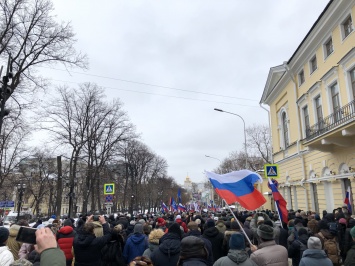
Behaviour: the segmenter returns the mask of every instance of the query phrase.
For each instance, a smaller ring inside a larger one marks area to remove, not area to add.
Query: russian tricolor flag
[[[262,183],[262,177],[258,174],[254,172],[247,170],[242,170],[220,175],[210,172],[206,172],[206,174],[215,189],[216,193],[229,204],[231,204],[235,202],[239,202],[241,206],[248,210],[254,210],[258,208],[264,204],[266,200],[262,194],[258,190],[254,188],[254,184],[258,181]]]
[[[351,215],[352,213],[351,198],[351,191],[349,186],[346,192],[346,195],[344,201],[345,204],[347,204],[349,214]]]
[[[280,220],[286,223],[288,222],[288,217],[287,204],[275,185],[269,178],[269,185],[272,191],[272,193],[280,218]]]
[[[179,203],[178,206],[178,210],[182,212],[186,212],[186,207],[181,203]]]
[[[163,202],[161,202],[161,208],[163,213],[168,213],[169,211],[169,210],[165,203]]]

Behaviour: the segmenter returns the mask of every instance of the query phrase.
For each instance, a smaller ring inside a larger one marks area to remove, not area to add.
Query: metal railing
[[[334,112],[328,116],[319,121],[315,124],[306,129],[306,136],[305,140],[307,141],[312,139],[325,133],[335,128],[340,125],[344,124],[351,121],[355,119],[355,100],[353,100],[353,101],[340,108],[339,108]]]

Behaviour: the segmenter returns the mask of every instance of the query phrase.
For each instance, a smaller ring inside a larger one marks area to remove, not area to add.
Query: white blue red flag
[[[170,207],[172,211],[177,211],[178,209],[177,205],[173,197],[171,197],[170,202]]]
[[[262,183],[262,177],[258,174],[254,172],[247,170],[241,170],[221,175],[210,172],[206,172],[207,177],[209,178],[211,183],[215,189],[216,193],[229,204],[231,204],[235,202],[239,202],[242,207],[249,210],[254,210],[258,208],[263,205],[267,201],[264,197],[254,186],[255,183],[258,182]]]
[[[349,186],[346,192],[346,197],[345,195],[344,203],[347,204],[349,214],[351,215],[352,213],[351,197],[351,191],[350,186]]]
[[[179,203],[178,206],[178,210],[182,212],[186,212],[187,209],[186,208],[182,203]]]
[[[269,186],[271,189],[272,193],[275,203],[276,207],[277,207],[280,218],[280,220],[284,222],[284,223],[288,223],[288,218],[287,203],[282,196],[278,190],[275,184],[269,179]]]
[[[169,211],[169,210],[165,203],[163,202],[161,202],[161,209],[163,213],[168,213]]]

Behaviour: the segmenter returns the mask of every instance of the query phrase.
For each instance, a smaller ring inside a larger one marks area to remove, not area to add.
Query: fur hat
[[[229,245],[230,249],[234,249],[239,250],[245,249],[245,242],[243,234],[237,233],[235,233],[230,236]]]
[[[197,223],[193,221],[189,222],[187,226],[189,228],[187,229],[194,230],[198,230],[199,228]]]
[[[202,238],[201,238],[194,236],[187,236],[182,239],[181,244],[180,259],[196,258],[200,258],[207,259],[208,253],[205,246],[205,243]]]
[[[194,221],[199,225],[201,224],[201,220],[198,218]]]
[[[267,240],[273,240],[274,238],[274,231],[272,227],[271,226],[262,224],[257,229],[257,235],[261,238]]]
[[[136,223],[134,227],[134,233],[141,233],[142,235],[143,231],[143,225],[140,223]]]
[[[2,244],[6,242],[9,236],[9,231],[8,229],[4,227],[0,227],[0,244]]]
[[[307,246],[310,249],[317,249],[322,250],[322,244],[319,238],[317,237],[311,237],[308,239]]]
[[[213,219],[208,219],[206,224],[207,228],[210,228],[215,226],[215,223]]]
[[[10,265],[13,266],[32,266],[33,264],[29,261],[23,258],[18,260],[17,260],[11,263]]]
[[[164,235],[164,231],[160,229],[155,229],[151,231],[148,238],[150,243],[159,244],[159,239]]]

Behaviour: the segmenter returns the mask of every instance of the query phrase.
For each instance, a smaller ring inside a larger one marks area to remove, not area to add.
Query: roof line
[[[311,28],[306,35],[295,51],[291,57],[287,62],[287,64],[290,64],[292,60],[295,56],[298,51],[299,51],[301,47],[318,23],[334,0],[330,0],[325,8],[319,16],[318,18],[312,26]]]

